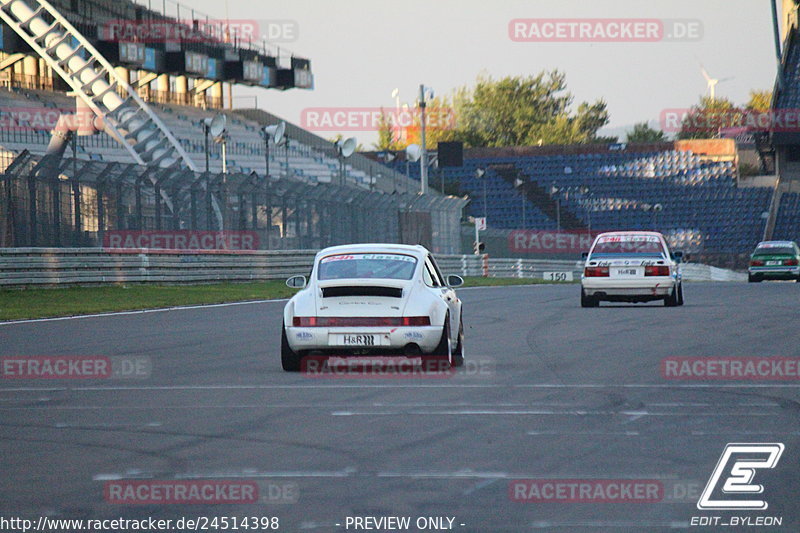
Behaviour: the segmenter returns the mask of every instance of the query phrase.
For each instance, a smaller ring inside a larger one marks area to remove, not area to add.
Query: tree
[[[772,91],[763,90],[761,91],[751,90],[749,100],[745,107],[748,110],[760,112],[766,112],[770,109],[772,97]]]
[[[648,143],[663,142],[667,141],[667,138],[663,131],[657,129],[651,128],[647,122],[642,122],[634,125],[633,130],[626,134],[626,142],[631,143]]]
[[[582,102],[573,114],[570,110],[574,97],[567,91],[565,74],[555,70],[531,76],[511,76],[496,80],[486,75],[479,76],[473,88],[461,88],[455,92],[452,99],[456,120],[456,128],[448,135],[454,140],[463,140],[467,146],[524,146],[544,144],[564,144],[598,142],[597,131],[608,123],[609,118],[606,103],[601,99],[592,104]]]
[[[376,150],[381,151],[395,151],[403,149],[403,145],[397,134],[397,130],[394,128],[390,118],[382,107],[381,110],[381,115],[378,126],[378,142],[373,144]]]
[[[699,103],[691,108],[682,122],[680,131],[677,136],[678,139],[700,139],[715,138],[719,136],[721,130],[743,126],[745,117],[743,110],[734,105],[731,101],[725,98],[711,98],[707,96],[701,98]]]
[[[378,130],[378,142],[373,144],[377,150],[400,150],[411,144],[421,144],[421,113],[419,107],[410,107],[397,112],[386,112],[382,107]],[[448,98],[437,97],[426,102],[426,148],[433,150],[440,141],[452,140],[454,136],[455,116],[452,106]]]

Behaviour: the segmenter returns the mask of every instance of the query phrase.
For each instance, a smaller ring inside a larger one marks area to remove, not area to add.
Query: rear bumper
[[[624,280],[609,278],[582,278],[582,289],[587,296],[603,299],[626,301],[645,301],[663,298],[671,294],[678,282],[671,276],[664,277],[653,277],[649,279]]]
[[[366,351],[373,353],[391,354],[395,353],[400,354],[410,345],[416,345],[424,353],[430,353],[438,346],[442,335],[442,326],[417,326],[413,327],[331,327],[286,327],[287,340],[293,351],[322,351],[330,353],[343,354],[355,351],[359,352]],[[371,345],[361,345],[343,344],[342,335],[372,335],[375,343]]]
[[[790,279],[800,277],[800,266],[774,266],[768,267],[749,267],[748,270],[749,275],[756,278],[767,279]]]

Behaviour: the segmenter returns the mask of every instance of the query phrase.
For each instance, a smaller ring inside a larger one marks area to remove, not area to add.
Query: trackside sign
[[[257,250],[259,246],[258,234],[253,231],[204,231],[182,230],[167,231],[153,230],[113,230],[105,232],[103,239],[103,246],[107,248],[188,250]]]
[[[594,238],[599,232],[575,231],[547,231],[525,230],[512,230],[508,238],[508,246],[511,252],[521,253],[560,254],[579,254],[589,250]]]

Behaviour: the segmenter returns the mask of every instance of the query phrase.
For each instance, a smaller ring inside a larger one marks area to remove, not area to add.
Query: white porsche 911
[[[464,356],[464,334],[462,318],[462,305],[453,288],[464,284],[461,277],[452,275],[445,279],[430,252],[422,246],[386,244],[357,244],[326,248],[316,255],[310,277],[295,276],[287,280],[287,286],[302,289],[289,300],[284,309],[281,348],[282,368],[287,371],[300,371],[303,357],[311,354],[334,355],[393,355],[443,360],[450,366],[461,366]]]
[[[671,252],[666,241],[661,233],[640,231],[605,232],[597,236],[586,258],[584,269],[581,279],[581,307],[597,307],[602,300],[620,302],[643,302],[662,299],[665,306],[679,306],[684,304],[680,263],[682,256],[681,252]]]

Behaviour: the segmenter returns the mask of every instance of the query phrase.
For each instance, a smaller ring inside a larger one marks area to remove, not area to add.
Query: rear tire
[[[458,342],[454,351],[451,357],[451,365],[454,367],[459,367],[463,366],[464,362],[464,333],[463,318],[460,322],[459,329]]]
[[[450,337],[449,315],[446,315],[441,338],[439,343],[431,354],[422,356],[422,366],[424,371],[436,371],[449,370],[451,366],[455,366],[451,363],[452,349]]]
[[[301,369],[301,365],[302,357],[291,349],[287,339],[285,324],[282,328],[281,345],[281,362],[283,370],[289,372],[299,372]]]
[[[581,307],[586,308],[599,307],[599,300],[595,297],[591,297],[586,295],[582,288],[581,293]]]
[[[678,287],[675,287],[670,295],[666,296],[664,299],[664,307],[673,307],[679,305],[678,292]]]

